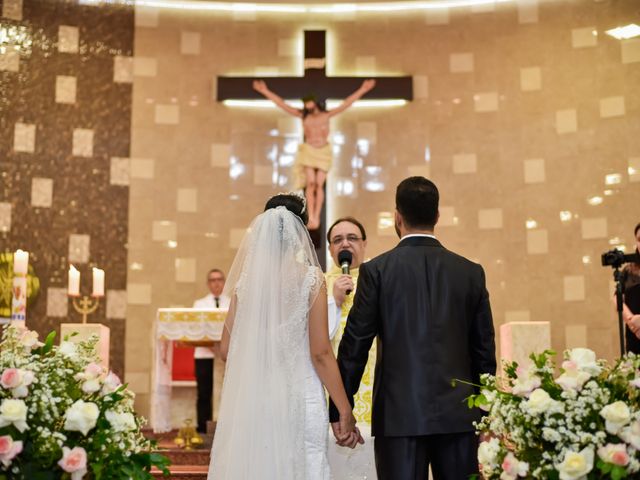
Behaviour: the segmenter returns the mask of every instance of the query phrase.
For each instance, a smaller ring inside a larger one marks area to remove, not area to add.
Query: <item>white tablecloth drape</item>
[[[152,375],[151,408],[150,424],[154,432],[158,433],[171,431],[172,351],[172,342],[177,341],[185,342],[212,341],[220,341],[227,312],[225,309],[160,308],[157,312],[153,335],[154,349],[154,359]]]

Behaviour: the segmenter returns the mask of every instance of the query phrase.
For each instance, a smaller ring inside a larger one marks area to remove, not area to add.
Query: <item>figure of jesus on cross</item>
[[[253,83],[254,89],[287,113],[302,120],[304,136],[304,142],[299,145],[294,166],[294,173],[295,189],[305,188],[305,193],[309,217],[308,230],[315,230],[320,228],[321,221],[320,217],[324,201],[324,186],[327,174],[332,165],[332,150],[328,139],[330,118],[344,111],[369,91],[375,87],[375,80],[365,80],[359,88],[345,99],[339,106],[331,110],[326,110],[324,101],[311,94],[302,98],[304,109],[297,109],[286,103],[284,99],[269,89],[264,81],[256,79]]]

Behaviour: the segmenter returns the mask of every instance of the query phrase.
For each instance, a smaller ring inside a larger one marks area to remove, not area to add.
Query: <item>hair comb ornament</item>
[[[306,209],[306,199],[301,193],[293,191],[289,191],[291,192],[279,192],[278,195],[283,195],[294,196],[300,199],[302,203],[302,208],[300,213],[301,215],[305,213]]]

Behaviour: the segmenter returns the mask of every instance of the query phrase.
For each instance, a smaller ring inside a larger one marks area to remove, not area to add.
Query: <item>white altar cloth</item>
[[[153,343],[153,350],[154,358],[152,374],[151,409],[150,425],[154,432],[158,433],[170,431],[172,427],[171,422],[172,359],[173,352],[172,345],[174,341],[187,342],[220,341],[222,334],[227,313],[227,309],[160,308],[157,312],[154,324]]]

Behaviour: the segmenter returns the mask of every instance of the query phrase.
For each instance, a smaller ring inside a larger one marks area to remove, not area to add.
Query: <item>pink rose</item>
[[[626,451],[616,451],[611,457],[612,463],[616,465],[622,466],[626,466],[629,462],[629,456]]]
[[[504,459],[502,465],[502,469],[506,472],[510,474],[511,474],[514,469],[513,455],[511,458],[508,454]]]
[[[104,378],[104,383],[102,388],[102,392],[104,395],[112,393],[120,387],[121,382],[118,376],[114,372],[109,372],[105,379]]]
[[[625,444],[608,444],[603,446],[598,449],[598,455],[604,462],[609,463],[620,466],[625,466],[630,462],[630,458],[627,452]]]
[[[58,464],[64,471],[72,474],[71,477],[72,480],[80,480],[87,472],[87,455],[85,449],[81,447],[74,447],[72,450],[65,446],[63,449],[63,457],[59,460]]]
[[[85,368],[85,375],[90,378],[93,377],[93,378],[98,377],[102,375],[104,371],[103,367],[97,364],[92,362]]]
[[[0,436],[0,462],[7,468],[11,463],[13,458],[18,455],[22,451],[23,445],[22,441],[13,441],[12,437],[8,435],[3,435],[5,436]]]
[[[5,436],[0,436],[0,455],[4,455],[8,453],[11,449],[13,444],[13,440],[11,436],[7,435],[3,435]]]
[[[503,472],[501,476],[501,480],[514,480],[518,477],[525,477],[528,473],[529,467],[528,463],[520,461],[514,456],[512,452],[508,452],[503,461],[502,465]]]
[[[19,386],[21,382],[21,377],[19,369],[13,368],[7,368],[2,374],[0,378],[0,383],[3,387],[7,389],[11,389],[15,388]]]

